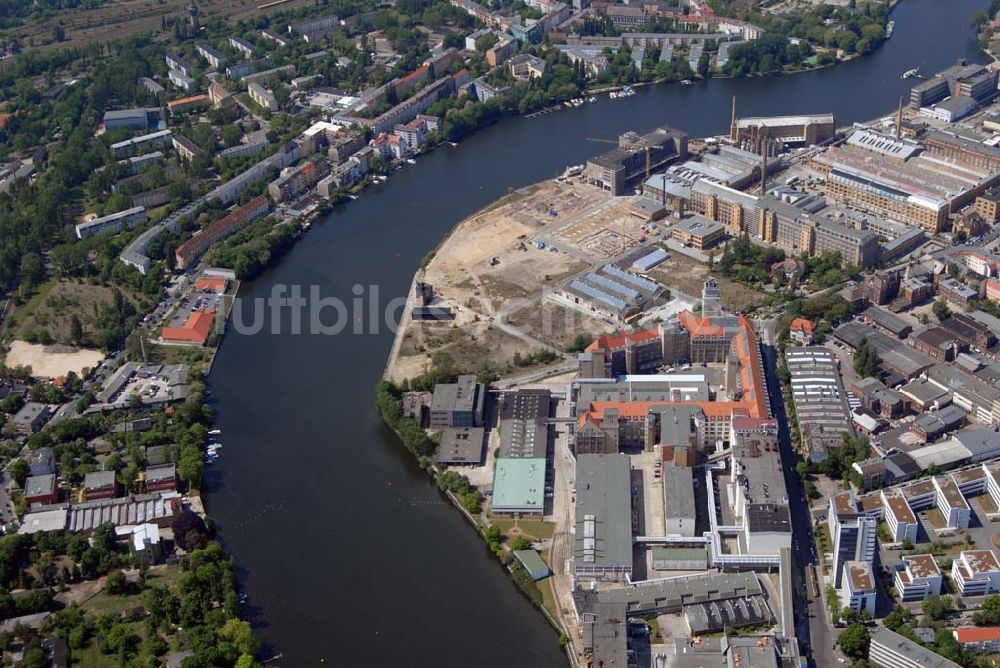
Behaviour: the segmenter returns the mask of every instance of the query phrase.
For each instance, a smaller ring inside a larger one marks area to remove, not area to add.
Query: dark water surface
[[[225,449],[209,475],[208,504],[227,549],[234,554],[263,638],[285,656],[282,665],[385,666],[564,666],[556,634],[514,586],[465,521],[450,507],[377,418],[372,395],[392,343],[392,334],[320,336],[277,334],[240,335],[229,329],[209,379]],[[531,119],[508,119],[469,138],[456,148],[445,147],[407,167],[314,227],[271,272],[243,286],[242,298],[268,297],[274,284],[319,285],[323,294],[350,300],[353,285],[379,285],[383,300],[404,294],[421,259],[458,221],[513,188],[546,178],[607,148],[585,137],[616,138],[622,131],[670,124],[693,135],[719,134],[728,128],[731,95],[737,94],[740,115],[835,112],[839,126],[889,113],[916,80],[900,80],[901,73],[915,66],[932,73],[961,58],[982,61],[968,20],[987,0],[905,0],[894,13],[895,36],[875,54],[824,70],[793,76],[646,87],[627,100],[608,100]]]

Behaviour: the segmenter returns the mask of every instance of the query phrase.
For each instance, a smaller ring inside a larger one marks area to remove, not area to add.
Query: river
[[[241,335],[229,328],[209,381],[225,449],[207,477],[207,503],[227,550],[235,556],[240,583],[250,597],[251,615],[270,651],[284,653],[282,665],[387,666],[564,666],[556,634],[518,591],[466,522],[449,506],[375,414],[373,393],[392,343],[392,334],[291,335],[286,324],[281,333]],[[975,12],[987,8],[987,0],[904,0],[894,12],[895,35],[876,53],[830,68],[792,76],[644,87],[628,100],[608,100],[535,118],[511,118],[476,134],[454,148],[445,146],[393,175],[387,185],[374,187],[315,226],[272,271],[242,286],[242,298],[268,297],[274,285],[320,286],[321,294],[350,301],[352,285],[378,285],[383,299],[405,294],[421,258],[460,220],[513,188],[546,178],[607,148],[585,138],[615,139],[622,131],[670,124],[693,135],[720,134],[728,128],[731,96],[737,94],[740,115],[835,112],[839,126],[888,113],[916,80],[901,81],[900,73],[914,67],[934,73],[961,58],[984,61],[968,23]]]

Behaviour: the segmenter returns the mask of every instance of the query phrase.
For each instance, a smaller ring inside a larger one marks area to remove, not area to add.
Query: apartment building
[[[875,613],[876,595],[875,582],[872,572],[871,564],[867,561],[849,561],[844,563],[844,571],[842,575],[841,601],[845,607],[852,609],[855,613],[860,614],[865,610],[873,618]]]
[[[258,105],[262,108],[270,112],[276,112],[279,108],[278,103],[273,93],[258,83],[251,82],[247,86],[247,91],[250,98]]]
[[[878,626],[871,632],[868,659],[872,663],[883,668],[962,668],[956,663],[951,661],[913,641],[906,638],[882,626]]]
[[[974,654],[995,654],[1000,653],[1000,627],[964,627],[953,630],[953,636],[963,649]]]
[[[218,69],[222,68],[226,62],[225,56],[209,45],[205,44],[200,44],[195,47],[198,52],[213,68]]]
[[[901,602],[911,602],[923,600],[932,595],[940,595],[943,577],[934,557],[929,554],[903,556],[894,573],[893,582]]]
[[[230,37],[229,42],[230,46],[237,50],[247,59],[253,59],[254,47],[244,39],[236,37]]]
[[[137,206],[87,222],[75,225],[75,232],[78,239],[82,239],[111,231],[117,233],[125,229],[129,229],[148,220],[145,207]]]
[[[885,520],[893,542],[898,544],[908,540],[912,544],[916,544],[919,525],[916,516],[905,499],[896,492],[888,492],[883,491],[880,495],[883,503]]]
[[[261,195],[254,198],[231,213],[211,224],[206,228],[196,233],[188,240],[180,244],[175,251],[176,265],[178,269],[184,270],[192,267],[199,257],[214,243],[244,228],[257,219],[266,214],[270,207],[270,202],[266,196]]]
[[[862,512],[853,491],[848,491],[831,498],[828,519],[828,524],[834,545],[833,554],[833,571],[835,575],[834,586],[839,589],[843,587],[843,577],[846,563],[861,561],[872,563],[877,549],[876,529],[877,525],[876,518]]]
[[[953,585],[962,596],[982,596],[1000,592],[1000,565],[993,550],[972,550],[962,552],[953,562],[951,574]]]
[[[277,202],[288,201],[296,197],[315,185],[320,180],[331,172],[330,162],[324,157],[316,156],[305,161],[303,165],[293,169],[287,174],[271,182],[268,186],[268,191],[272,199]]]
[[[184,59],[180,55],[167,53],[165,56],[165,61],[170,71],[177,71],[189,78],[194,77],[194,68]]]

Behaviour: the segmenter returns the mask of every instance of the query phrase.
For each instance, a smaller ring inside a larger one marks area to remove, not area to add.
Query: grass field
[[[551,538],[554,532],[555,524],[538,519],[526,519],[522,518],[517,520],[497,517],[489,517],[490,523],[498,527],[506,538],[510,538],[517,535],[522,535],[528,538],[536,540],[543,540]],[[516,524],[517,531],[514,530]]]
[[[118,615],[123,611],[142,604],[141,594],[122,596],[110,595],[100,591],[89,599],[83,602],[80,607],[96,615],[107,613]],[[152,586],[162,586],[172,590],[176,590],[178,580],[181,572],[178,566],[174,565],[153,567],[147,574],[147,585]]]
[[[112,288],[104,286],[66,280],[54,279],[43,284],[34,296],[14,312],[15,328],[12,330],[15,338],[30,340],[45,331],[55,342],[70,343],[70,320],[72,315],[77,315],[82,322],[85,335],[93,335],[96,329],[95,325],[98,311],[112,303]],[[135,304],[139,301],[135,295],[124,292],[125,298]]]

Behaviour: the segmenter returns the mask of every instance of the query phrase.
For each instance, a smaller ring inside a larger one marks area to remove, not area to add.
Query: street
[[[779,426],[779,438],[782,451],[793,533],[793,543],[798,549],[793,550],[793,561],[795,565],[791,578],[794,590],[804,595],[796,598],[796,604],[801,605],[804,598],[806,614],[796,613],[796,633],[802,654],[810,659],[810,666],[825,667],[837,664],[838,653],[834,648],[836,637],[833,629],[828,625],[822,596],[816,597],[809,592],[805,572],[810,565],[814,565],[820,574],[819,554],[815,551],[811,514],[801,481],[794,468],[797,455],[792,448],[791,436],[777,372],[778,364],[778,351],[774,346],[777,317],[757,322],[760,337],[772,413]],[[823,587],[821,580],[817,585]]]

